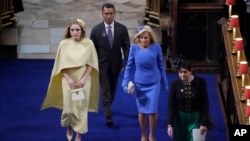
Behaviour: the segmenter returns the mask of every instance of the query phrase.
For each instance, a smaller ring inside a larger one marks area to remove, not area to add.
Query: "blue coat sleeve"
[[[123,89],[126,85],[127,86],[129,81],[133,81],[133,77],[135,65],[134,52],[134,47],[131,45],[130,49],[127,63],[125,71],[124,76],[122,83],[122,84]]]
[[[168,80],[167,79],[165,67],[163,59],[162,50],[160,45],[159,45],[157,60],[159,69],[161,74],[161,81],[162,85],[164,85],[165,90],[166,88],[166,86],[168,90]]]

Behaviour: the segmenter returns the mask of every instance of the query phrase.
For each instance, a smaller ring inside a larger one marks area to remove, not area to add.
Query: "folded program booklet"
[[[201,134],[200,129],[193,129],[192,133],[193,135],[193,141],[205,141],[206,133],[208,132],[203,132],[205,133]]]

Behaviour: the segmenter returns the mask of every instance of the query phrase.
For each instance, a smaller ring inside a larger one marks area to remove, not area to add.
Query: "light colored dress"
[[[136,97],[136,101],[138,110],[140,113],[144,113],[149,114],[158,112],[158,101],[161,85],[168,85],[165,68],[163,61],[162,51],[160,45],[156,43],[151,45],[148,48],[144,49],[140,48],[137,44],[132,44],[130,50],[127,64],[122,85],[123,86],[129,85],[128,84],[128,82],[131,81],[135,84],[135,89],[134,93]]]
[[[79,133],[86,133],[88,130],[88,111],[93,112],[98,112],[99,94],[99,76],[98,63],[96,51],[93,44],[91,40],[87,38],[85,38],[79,42],[75,42],[74,40],[70,39],[66,39],[61,41],[59,45],[52,72],[50,82],[48,88],[47,94],[42,106],[41,110],[51,107],[62,109],[61,122],[62,127],[72,126],[73,130]],[[70,88],[67,82],[62,73],[62,69],[66,69],[74,81],[78,82],[84,73],[88,65],[92,67],[91,74],[83,88],[84,89],[85,99],[82,100],[72,101],[70,90]]]

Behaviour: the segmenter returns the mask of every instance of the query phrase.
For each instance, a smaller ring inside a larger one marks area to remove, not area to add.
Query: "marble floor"
[[[63,38],[63,34],[67,25],[69,21],[76,18],[80,18],[84,20],[86,24],[86,28],[87,36],[89,36],[92,27],[98,23],[102,21],[101,11],[101,7],[104,3],[109,2],[114,4],[117,12],[115,19],[120,22],[126,25],[128,29],[130,37],[132,38],[135,32],[135,29],[143,22],[144,11],[146,0],[23,0],[24,11],[14,14],[17,22],[19,39],[18,40],[18,58],[26,58],[49,59],[54,58],[56,53],[59,42]]]

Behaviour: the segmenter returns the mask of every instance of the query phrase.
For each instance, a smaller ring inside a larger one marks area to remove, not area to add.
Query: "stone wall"
[[[18,46],[18,58],[50,59],[54,58],[60,41],[63,37],[64,32],[70,20],[77,18],[83,19],[86,23],[86,28],[87,36],[89,36],[92,27],[98,23],[102,21],[101,11],[101,7],[103,3],[109,2],[114,4],[117,12],[116,15],[116,20],[126,25],[128,29],[131,38],[135,33],[135,29],[142,23],[144,14],[145,0],[23,0],[24,10],[23,12],[20,12],[15,15],[18,27],[18,33],[19,37]]]

